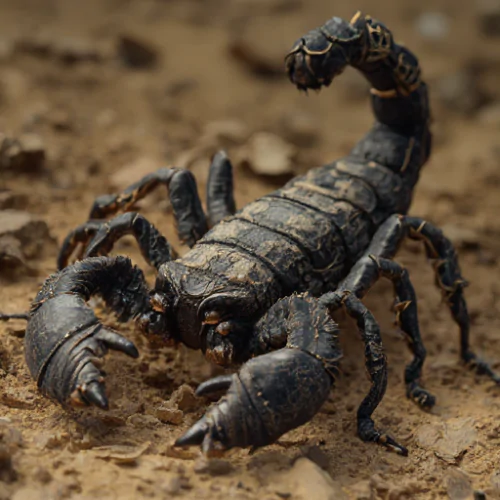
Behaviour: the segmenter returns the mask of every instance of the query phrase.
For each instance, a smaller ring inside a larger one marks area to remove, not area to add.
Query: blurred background
[[[210,156],[221,147],[227,150],[235,166],[236,201],[239,207],[283,184],[290,177],[346,154],[373,123],[365,81],[351,69],[320,93],[301,94],[285,78],[283,59],[295,40],[334,15],[349,19],[359,10],[386,23],[397,41],[408,46],[419,58],[431,95],[435,148],[418,184],[411,212],[440,225],[458,248],[465,276],[471,283],[467,296],[473,321],[474,344],[492,359],[500,359],[499,337],[500,167],[500,0],[360,0],[356,3],[309,0],[0,0],[0,311],[25,311],[44,278],[55,270],[56,249],[68,231],[85,220],[96,195],[120,191],[144,175],[165,165],[190,168],[195,174],[203,197]],[[39,396],[23,362],[23,324],[0,325],[0,411],[1,448],[5,473],[0,473],[0,498],[160,498],[175,494],[189,498],[292,498],[320,483],[325,489],[305,498],[325,498],[333,490],[339,499],[348,491],[352,498],[469,498],[473,490],[486,490],[491,497],[500,492],[500,433],[494,417],[499,409],[498,393],[457,365],[457,334],[434,286],[432,274],[418,245],[406,245],[399,261],[410,267],[418,293],[422,329],[429,353],[425,382],[438,395],[441,405],[433,416],[423,414],[404,398],[403,367],[409,356],[392,323],[390,287],[380,283],[367,301],[383,326],[391,366],[389,392],[376,418],[411,446],[412,456],[406,461],[357,440],[354,427],[355,410],[367,389],[360,346],[346,342],[345,379],[326,410],[304,429],[296,430],[281,444],[250,459],[245,453],[235,454],[232,468],[213,480],[213,471],[196,471],[192,461],[171,455],[167,444],[205,408],[199,405],[174,416],[156,411],[181,383],[193,387],[208,374],[200,358],[179,358],[169,351],[160,358],[134,337],[145,353],[140,365],[122,361],[112,364],[116,406],[109,417],[87,427]],[[160,189],[138,205],[178,247],[165,191]],[[98,447],[126,445],[142,449],[127,470],[116,457],[99,455]],[[290,465],[299,453],[320,467],[300,473]],[[130,255],[145,267],[134,245],[126,238],[114,250]],[[296,477],[315,477],[311,484],[294,484]],[[149,448],[139,448],[154,435],[157,441]]]

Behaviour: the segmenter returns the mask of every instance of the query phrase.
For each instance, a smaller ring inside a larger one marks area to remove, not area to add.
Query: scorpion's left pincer
[[[338,340],[338,327],[330,317],[326,308],[320,307],[317,300],[308,295],[295,296],[279,300],[256,326],[256,338],[261,350],[281,343],[285,345],[281,349],[256,357],[244,364],[238,373],[228,376],[217,377],[201,384],[196,391],[197,395],[205,395],[215,391],[227,389],[227,394],[181,437],[175,442],[176,446],[200,445],[204,454],[211,455],[235,447],[255,449],[276,442],[283,434],[308,422],[319,410],[329,395],[341,356]]]

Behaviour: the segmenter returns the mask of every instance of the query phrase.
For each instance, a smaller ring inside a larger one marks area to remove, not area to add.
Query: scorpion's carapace
[[[460,330],[461,359],[500,383],[500,378],[469,349],[469,318],[463,293],[464,285],[455,251],[441,231],[428,222],[406,215],[421,168],[429,157],[431,146],[427,89],[416,58],[407,48],[395,43],[391,32],[381,23],[359,13],[349,22],[335,17],[298,40],[286,58],[286,69],[290,79],[300,90],[326,86],[349,65],[362,72],[372,85],[371,96],[376,123],[346,157],[313,170],[236,212],[232,190],[232,165],[222,151],[212,159],[207,189],[207,216],[203,210],[194,178],[189,171],[166,168],[145,177],[118,195],[97,198],[87,222],[70,233],[64,242],[57,262],[61,270],[47,280],[31,308],[25,343],[28,365],[42,392],[63,404],[93,404],[105,409],[108,405],[100,359],[110,347],[136,358],[137,352],[132,343],[101,325],[86,302],[93,295],[100,295],[122,321],[136,319],[145,334],[162,342],[179,342],[203,351],[208,359],[227,367],[244,363],[238,373],[202,383],[199,394],[226,388],[227,394],[197,423],[176,441],[178,445],[200,445],[206,453],[233,447],[259,447],[276,441],[281,435],[311,419],[327,398],[336,376],[341,354],[338,344],[338,328],[329,315],[342,306],[356,321],[365,346],[366,366],[372,385],[357,414],[359,438],[376,442],[405,455],[407,449],[377,429],[371,416],[383,398],[387,380],[387,366],[377,321],[360,301],[380,276],[392,281],[396,298],[395,313],[413,357],[405,372],[406,395],[423,408],[431,408],[436,399],[419,384],[426,353],[419,331],[415,294],[407,270],[392,260],[405,237],[421,241],[434,267],[436,281]],[[167,187],[180,237],[192,249],[178,260],[168,241],[143,217],[131,210],[135,203],[158,186]],[[107,256],[120,236],[133,234],[146,261],[158,270],[155,289],[149,290],[141,271],[126,258]],[[69,258],[80,243],[82,260],[68,266]]]

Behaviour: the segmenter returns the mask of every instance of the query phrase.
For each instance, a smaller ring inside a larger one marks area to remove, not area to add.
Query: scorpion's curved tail
[[[31,308],[25,338],[25,355],[29,369],[41,392],[63,404],[83,405],[94,404],[104,409],[108,407],[103,374],[99,369],[101,359],[109,349],[118,350],[134,358],[138,357],[138,351],[132,342],[102,325],[92,310],[86,303],[92,295],[100,295],[122,322],[137,316],[146,308],[149,300],[149,292],[142,272],[126,257],[97,257],[80,261],[49,277],[36,297]]]
[[[297,41],[286,58],[287,72],[291,81],[301,90],[316,89],[327,86],[349,65],[362,72],[372,86],[371,92],[372,106],[377,121],[372,129],[352,150],[351,155],[366,162],[375,161],[402,175],[410,193],[418,178],[420,169],[430,156],[431,138],[429,127],[430,117],[427,87],[421,78],[421,72],[417,58],[406,48],[394,42],[392,33],[380,22],[358,12],[349,23],[335,16],[322,26],[311,31]]]

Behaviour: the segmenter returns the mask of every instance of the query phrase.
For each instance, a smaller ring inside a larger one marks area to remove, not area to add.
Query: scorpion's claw
[[[87,300],[98,290],[105,301],[123,320],[137,316],[147,299],[147,292],[141,271],[132,266],[129,260],[120,257],[87,259],[64,269],[47,280],[33,303],[25,335],[25,355],[29,369],[41,392],[63,405],[82,406],[94,405],[102,409],[108,409],[109,405],[105,389],[104,373],[101,369],[105,356],[110,349],[121,352],[133,358],[139,357],[138,350],[132,342],[101,324],[91,308],[87,304]],[[117,288],[112,285],[114,276],[119,280]]]
[[[117,333],[102,327],[93,338],[97,344],[92,353],[97,357],[90,357],[78,375],[75,389],[71,394],[70,401],[73,405],[78,406],[82,404],[93,405],[105,410],[109,410],[109,405],[105,390],[105,383],[104,374],[99,368],[103,361],[99,354],[103,355],[106,354],[108,348],[121,352],[133,358],[137,358],[139,355],[138,351],[134,344]],[[84,348],[87,349],[92,348],[92,341]]]
[[[74,406],[93,405],[103,409],[108,409],[109,404],[105,393],[104,374],[100,369],[104,357],[110,349],[122,352],[133,358],[137,358],[139,354],[134,344],[120,335],[104,327],[98,322],[91,309],[82,303],[81,299],[70,295],[63,295],[56,301],[47,301],[34,314],[27,327],[26,340],[28,349],[26,353],[28,364],[42,391],[62,404],[70,404]],[[65,315],[57,317],[55,311],[64,310]],[[46,321],[47,316],[54,318],[51,323]]]
[[[285,348],[252,359],[244,365],[239,373],[228,377],[218,377],[202,384],[196,392],[198,396],[228,387],[227,394],[181,437],[176,441],[175,446],[201,445],[203,453],[209,455],[235,447],[248,447],[257,448],[273,443],[287,432],[309,421],[319,409],[328,396],[332,381],[321,361],[300,349]]]
[[[134,343],[127,339],[121,335],[111,330],[104,328],[102,328],[96,336],[95,338],[101,341],[106,344],[109,348],[123,353],[133,358],[139,358],[139,353]]]
[[[195,393],[196,396],[204,396],[214,392],[217,392],[221,390],[228,390],[233,380],[233,375],[223,375],[221,376],[215,377],[204,382],[199,385]]]
[[[245,363],[237,374],[217,377],[201,384],[196,392],[199,396],[227,388],[227,394],[176,442],[177,446],[201,445],[203,453],[208,454],[235,447],[255,449],[276,442],[283,434],[308,422],[318,411],[328,397],[341,353],[337,341],[338,329],[326,310],[311,296],[306,294],[302,296],[292,296],[279,300],[256,325],[255,334],[262,342],[280,343],[284,347],[269,353],[256,356]]]

